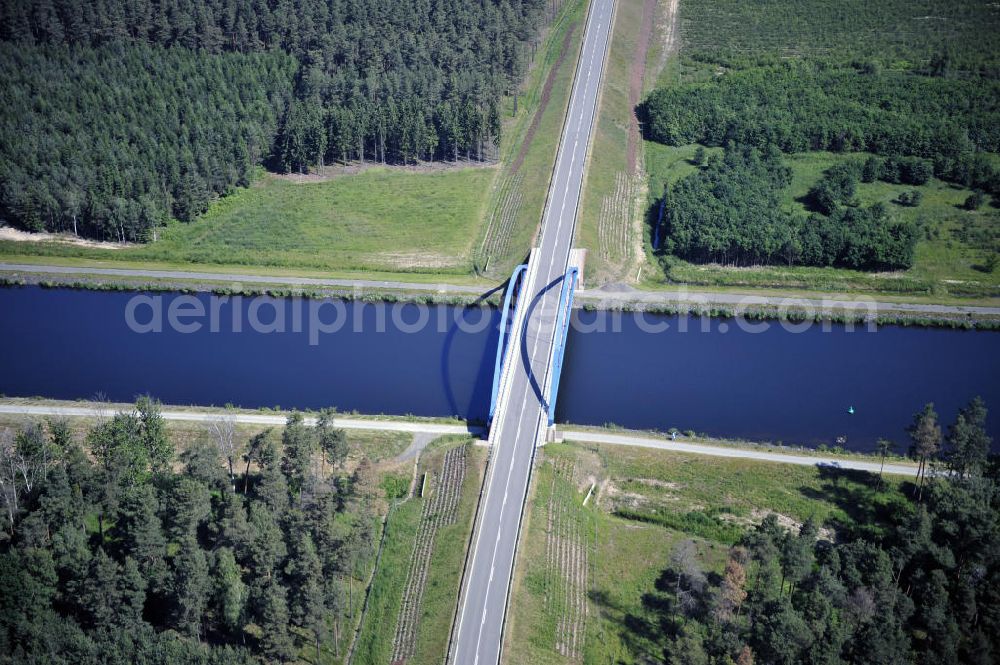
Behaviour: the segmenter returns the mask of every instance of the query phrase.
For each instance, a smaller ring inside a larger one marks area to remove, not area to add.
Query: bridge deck
[[[581,191],[613,16],[614,0],[592,0],[568,110],[543,218],[540,242],[528,270],[523,293],[529,298],[519,315],[512,340],[510,374],[503,382],[490,436],[491,456],[483,502],[480,509],[454,631],[450,662],[460,665],[491,665],[499,661],[508,599],[518,537],[535,447],[543,436],[547,422],[545,395],[550,380],[555,328],[562,277],[567,270]]]

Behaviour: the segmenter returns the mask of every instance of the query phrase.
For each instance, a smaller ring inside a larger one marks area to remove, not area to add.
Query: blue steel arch
[[[573,297],[579,273],[578,268],[574,266],[569,269],[563,279],[563,283],[560,295],[560,306],[557,317],[556,335],[548,403],[548,426],[553,425],[560,378],[572,309]]]
[[[500,326],[500,335],[498,340],[488,419],[488,423],[492,422],[497,403],[500,379],[503,367],[507,361],[508,339],[508,322],[511,299],[518,288],[527,269],[527,264],[522,264],[514,269],[507,287],[502,308]],[[520,307],[522,298],[518,298],[513,318],[516,322],[517,312]]]

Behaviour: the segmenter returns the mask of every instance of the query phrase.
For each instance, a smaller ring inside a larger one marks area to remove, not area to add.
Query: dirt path
[[[678,10],[679,0],[667,0],[667,4],[664,11],[663,20],[664,24],[661,29],[664,41],[663,47],[657,67],[657,74],[661,71],[665,65],[667,58],[678,50],[680,43],[678,25]]]
[[[381,163],[377,161],[367,161],[363,162],[353,161],[346,164],[337,163],[318,167],[311,167],[310,173],[282,173],[268,172],[266,177],[302,184],[318,183],[325,182],[342,177],[361,174],[373,170],[386,170],[417,174],[440,173],[495,166],[498,162],[487,160],[480,161],[461,158],[456,161],[438,161],[430,162],[421,160],[411,164],[403,164]]]
[[[657,0],[645,0],[641,27],[633,57],[630,77],[629,100],[631,115],[628,137],[627,163],[630,174],[635,174],[638,168],[638,148],[640,140],[639,121],[636,110],[642,96],[646,61],[653,30]],[[676,0],[671,0],[672,4],[676,5]],[[674,32],[671,25],[669,32]]]
[[[653,437],[641,434],[612,434],[594,431],[579,431],[567,430],[562,433],[566,441],[581,443],[595,443],[611,445],[642,447],[674,452],[717,457],[743,459],[792,464],[802,466],[814,466],[863,471],[877,473],[881,470],[892,475],[915,476],[918,465],[904,462],[889,462],[882,467],[876,457],[871,461],[815,455],[797,455],[784,452],[770,452],[755,449],[693,443],[681,439],[673,440]]]
[[[576,22],[569,27],[563,40],[559,57],[552,67],[544,84],[538,109],[536,111],[516,157],[512,164],[510,174],[515,175],[525,160],[532,141],[540,125],[542,118],[550,100],[557,75],[569,53],[572,39],[577,27]]]
[[[611,284],[600,288],[577,292],[575,298],[601,309],[615,309],[627,304],[659,304],[668,305],[683,303],[731,305],[739,307],[796,305],[821,309],[855,310],[864,313],[874,308],[883,313],[896,312],[982,316],[1000,315],[1000,308],[993,299],[986,304],[941,304],[878,300],[878,295],[818,292],[807,294],[797,291],[784,292],[779,289],[739,292],[702,292],[680,285],[670,290],[641,290],[624,284]],[[244,273],[222,273],[71,266],[17,264],[0,262],[0,277],[39,281],[64,278],[82,282],[105,276],[110,283],[122,283],[128,280],[176,280],[172,286],[209,292],[220,282],[308,287],[324,287],[354,289],[376,288],[401,293],[416,291],[444,294],[466,294],[487,297],[499,287],[483,285],[411,282],[256,275]],[[134,288],[140,290],[146,285],[137,283]]]

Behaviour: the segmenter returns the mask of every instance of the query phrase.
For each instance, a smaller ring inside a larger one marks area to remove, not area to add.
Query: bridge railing
[[[563,283],[561,288],[555,335],[555,344],[553,350],[552,365],[547,405],[549,426],[553,426],[561,372],[572,311],[573,297],[580,270],[576,266],[572,266],[563,277]]]
[[[507,362],[509,347],[509,341],[513,336],[513,329],[509,321],[510,317],[510,303],[522,282],[527,269],[527,264],[522,264],[514,269],[506,290],[501,312],[500,331],[497,347],[488,418],[488,424],[492,423],[496,408],[504,366]],[[518,297],[515,307],[515,311],[512,319],[516,324],[518,311],[521,306],[522,298]]]

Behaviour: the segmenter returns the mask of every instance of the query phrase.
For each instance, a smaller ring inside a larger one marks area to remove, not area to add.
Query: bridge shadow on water
[[[440,362],[441,381],[450,414],[464,416],[470,423],[486,420],[491,388],[488,381],[493,369],[491,362],[495,355],[495,343],[487,342],[478,365],[479,369],[474,380],[468,404],[464,409],[459,406],[455,394],[451,372],[451,352],[456,335],[461,332],[458,316],[470,326],[476,325],[481,319],[468,320],[469,313],[475,310],[482,310],[480,316],[495,317],[495,311],[485,303],[489,297],[505,288],[505,283],[483,293],[471,305],[455,308],[461,311],[453,318],[445,337]],[[491,340],[495,338],[498,344],[499,336],[491,336]],[[499,324],[489,324],[495,328]]]
[[[531,386],[540,403],[547,409],[549,405],[545,402],[543,391],[538,382],[538,378],[534,374],[532,370],[527,338],[526,334],[522,334],[520,353],[522,363],[524,366]],[[530,303],[524,320],[522,333],[526,331],[532,315],[539,305],[540,301],[546,293],[554,288],[564,280],[564,274],[559,276],[540,290]]]

